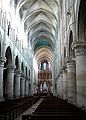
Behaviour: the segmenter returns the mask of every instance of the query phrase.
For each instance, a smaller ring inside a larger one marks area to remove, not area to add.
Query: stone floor
[[[42,98],[32,106],[26,111],[17,118],[14,119],[17,120],[22,120],[22,115],[27,114],[32,114],[41,102],[42,102],[43,98]]]

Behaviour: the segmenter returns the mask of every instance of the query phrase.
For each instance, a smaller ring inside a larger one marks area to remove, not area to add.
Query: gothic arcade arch
[[[5,53],[6,61],[4,64],[3,78],[3,97],[6,98],[7,98],[6,86],[7,82],[7,73],[8,75],[7,69],[9,68],[7,68],[11,63],[12,65],[12,54],[10,46],[8,46]]]
[[[0,57],[1,55],[1,41],[0,43]]]
[[[21,66],[22,75],[24,75],[24,63],[22,61]]]
[[[16,82],[16,73],[20,72],[19,71],[20,66],[19,65],[19,59],[18,54],[15,58],[15,69],[14,80],[14,84],[13,89],[14,87],[13,91],[14,95],[12,96],[17,97],[15,96],[16,86],[15,88],[16,84],[15,86]]]
[[[81,42],[86,41],[86,11],[85,13],[86,9],[86,0],[81,0],[79,9],[78,18],[78,37],[79,41],[83,41]]]
[[[19,59],[18,54],[15,59],[15,64],[17,71],[19,68]]]
[[[0,55],[1,57],[1,52],[2,50],[1,47],[2,49],[1,45],[2,47],[1,43],[2,39],[2,35],[0,31]]]

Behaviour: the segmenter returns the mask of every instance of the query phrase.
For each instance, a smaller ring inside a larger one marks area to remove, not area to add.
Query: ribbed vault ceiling
[[[53,56],[51,51],[49,47],[41,47],[43,48],[39,48],[36,50],[35,57],[36,60],[38,64],[39,63],[44,60],[46,59],[48,61],[52,64],[52,62]]]
[[[35,51],[36,55],[35,54],[37,61],[40,61],[42,59],[48,59],[48,61],[52,61],[52,50],[54,47],[55,42],[56,38],[55,36],[56,36],[58,24],[58,10],[60,5],[58,4],[60,4],[59,0],[16,0],[17,13],[18,11],[20,16],[20,17],[22,20],[24,24],[24,29],[27,33],[28,37],[28,42],[29,40],[31,44]]]

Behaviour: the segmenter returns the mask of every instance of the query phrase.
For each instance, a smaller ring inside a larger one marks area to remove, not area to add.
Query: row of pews
[[[69,103],[68,102],[56,97],[49,97],[49,96],[45,98],[33,113],[32,115],[24,115],[22,116],[22,120],[86,120],[86,114],[84,110],[82,110],[74,105]]]
[[[30,107],[39,100],[39,97],[35,96],[29,96],[31,97],[27,97],[19,98],[11,100],[7,100],[0,102],[0,120],[14,120],[16,118]]]

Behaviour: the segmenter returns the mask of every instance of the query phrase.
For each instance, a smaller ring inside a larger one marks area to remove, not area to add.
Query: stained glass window
[[[44,63],[44,70],[46,70],[46,63]]]

